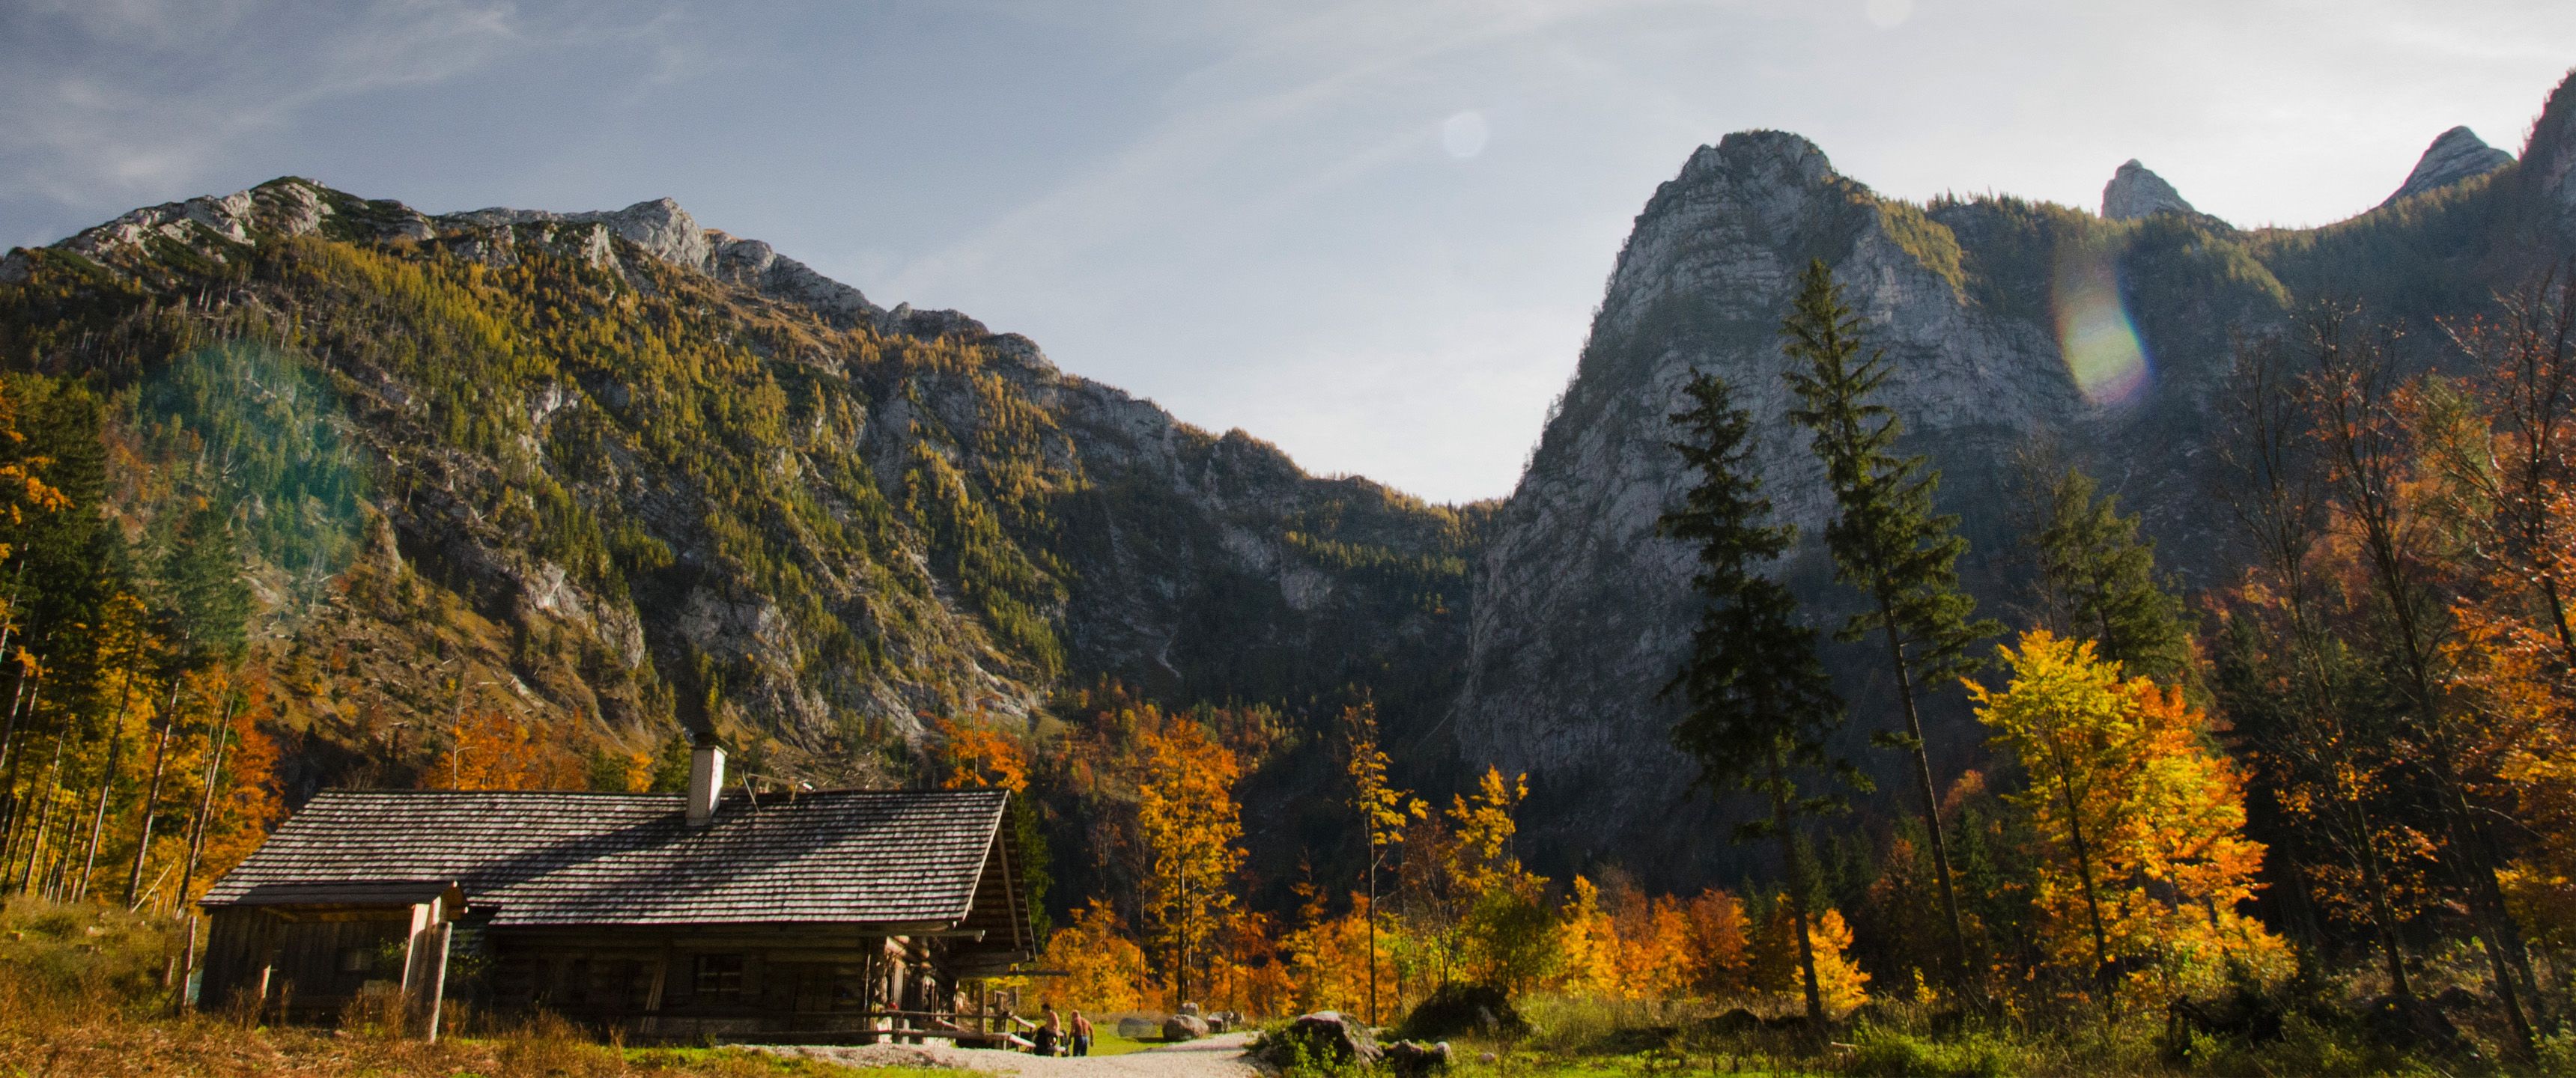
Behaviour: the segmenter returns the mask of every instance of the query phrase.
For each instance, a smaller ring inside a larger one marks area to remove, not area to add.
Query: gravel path
[[[1248,1078],[1265,1073],[1243,1054],[1252,1034],[1245,1031],[1113,1056],[1047,1058],[1001,1050],[890,1044],[851,1046],[783,1046],[763,1048],[783,1055],[804,1056],[857,1066],[915,1066],[948,1067],[1037,1078]]]

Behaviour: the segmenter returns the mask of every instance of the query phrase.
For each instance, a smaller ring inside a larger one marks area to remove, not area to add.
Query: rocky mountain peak
[[[2380,205],[2386,205],[2402,199],[2495,171],[2512,163],[2515,158],[2506,151],[2489,146],[2465,125],[2453,127],[2433,140],[2401,186]]]
[[[1716,146],[1700,148],[1685,165],[1679,179],[1685,183],[1720,168],[1740,176],[1767,173],[1787,184],[1812,185],[1832,174],[1832,165],[1822,150],[1805,137],[1789,132],[1770,130],[1750,130],[1727,134]]]
[[[2197,212],[2193,206],[2181,197],[2173,186],[2134,158],[2121,165],[2104,189],[2101,215],[2108,220],[2128,220],[2142,218],[2158,212],[2172,211],[2188,214]]]

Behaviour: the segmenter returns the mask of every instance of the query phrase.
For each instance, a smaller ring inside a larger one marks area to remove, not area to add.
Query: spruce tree
[[[1782,327],[1784,353],[1792,362],[1785,379],[1802,402],[1788,415],[1813,432],[1812,448],[1824,464],[1838,511],[1824,533],[1840,581],[1865,593],[1870,603],[1835,634],[1846,643],[1882,635],[1904,725],[1901,731],[1876,735],[1879,742],[1909,753],[1950,935],[1952,958],[1964,988],[1974,979],[1938,809],[1938,795],[1924,741],[1919,697],[1974,671],[1970,645],[2001,630],[1992,621],[1972,620],[1975,602],[1959,586],[1954,563],[1966,544],[1954,531],[1958,518],[1933,512],[1933,494],[1940,476],[1921,456],[1901,457],[1892,452],[1902,426],[1889,408],[1871,399],[1890,376],[1882,351],[1864,354],[1859,319],[1843,300],[1828,268],[1818,259],[1803,274],[1800,293]]]
[[[2037,477],[2032,493],[2037,517],[2030,541],[2038,556],[2043,603],[2062,635],[2095,641],[2098,658],[2119,663],[2124,673],[2171,685],[2181,685],[2191,671],[2191,637],[2181,602],[2158,586],[2154,573],[2154,542],[2138,536],[2138,517],[2119,513],[2117,496],[2098,496],[2096,482],[2080,469],[2070,467]]]
[[[1675,745],[1699,761],[1702,782],[1717,793],[1749,789],[1767,796],[1771,817],[1739,827],[1738,840],[1774,837],[1789,878],[1785,891],[1798,937],[1798,956],[1810,1024],[1820,1031],[1826,1016],[1811,933],[1811,895],[1817,888],[1807,845],[1799,840],[1794,820],[1839,808],[1838,798],[1802,793],[1793,775],[1821,769],[1865,787],[1856,770],[1827,754],[1826,743],[1842,724],[1842,707],[1818,658],[1815,631],[1799,623],[1795,595],[1759,570],[1789,547],[1794,530],[1766,522],[1772,510],[1750,458],[1750,419],[1732,403],[1724,380],[1700,373],[1684,387],[1689,406],[1670,417],[1685,438],[1670,444],[1700,476],[1699,483],[1658,524],[1664,535],[1698,544],[1699,570],[1692,583],[1705,602],[1686,663],[1666,691],[1683,690],[1689,708],[1672,733]]]
[[[210,505],[189,512],[174,534],[163,565],[162,580],[169,607],[168,615],[183,650],[182,662],[191,665],[237,657],[246,644],[247,623],[253,609],[251,592],[243,580],[242,558],[226,510]]]

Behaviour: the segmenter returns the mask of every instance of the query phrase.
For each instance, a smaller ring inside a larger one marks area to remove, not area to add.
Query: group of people
[[[1042,1056],[1087,1056],[1093,1041],[1093,1027],[1091,1021],[1079,1010],[1073,1010],[1069,1024],[1064,1021],[1051,1002],[1044,1006],[1044,1021],[1037,1024],[1031,1038],[1034,1054]]]

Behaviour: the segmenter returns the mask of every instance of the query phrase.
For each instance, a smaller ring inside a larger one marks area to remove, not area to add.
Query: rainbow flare
[[[2088,402],[2100,407],[2131,402],[2150,379],[2150,361],[2122,301],[2116,263],[2109,248],[2072,242],[2061,248],[2054,280],[2054,306],[2059,344],[2071,375]]]

